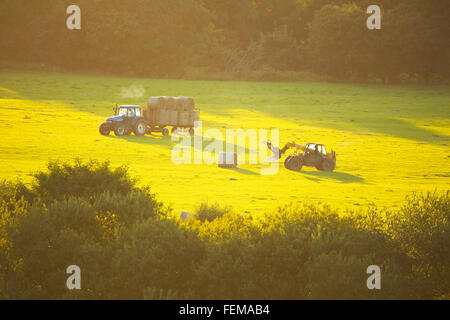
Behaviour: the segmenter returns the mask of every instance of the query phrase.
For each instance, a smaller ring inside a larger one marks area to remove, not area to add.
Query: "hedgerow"
[[[396,211],[372,208],[365,212],[342,212],[323,205],[308,204],[280,207],[277,211],[261,215],[242,214],[218,205],[200,205],[197,213],[185,221],[180,221],[146,188],[138,188],[126,168],[114,169],[107,163],[77,161],[50,164],[47,171],[34,174],[36,179],[30,187],[18,182],[4,182],[0,190],[0,298],[5,299],[309,299],[394,299],[449,298],[450,260],[449,193],[414,194]],[[67,265],[78,265],[82,271],[82,290],[68,290],[65,286]],[[369,290],[366,285],[368,265],[378,265],[381,269],[381,290]]]

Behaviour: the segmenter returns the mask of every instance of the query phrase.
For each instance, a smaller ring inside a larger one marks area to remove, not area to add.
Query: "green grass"
[[[113,165],[129,164],[131,173],[139,177],[142,184],[149,184],[160,200],[172,205],[177,213],[182,210],[191,211],[200,203],[205,201],[222,203],[243,211],[256,212],[266,211],[288,202],[319,201],[342,207],[364,207],[373,203],[380,206],[394,207],[400,204],[405,196],[413,191],[446,190],[450,185],[450,89],[442,87],[391,87],[360,85],[311,83],[267,83],[162,80],[36,73],[0,72],[0,178],[31,180],[29,173],[44,168],[49,159],[70,159],[76,157],[87,159],[109,159]],[[305,168],[299,173],[286,170],[280,162],[279,172],[272,176],[259,175],[261,165],[242,165],[236,170],[221,169],[214,165],[174,165],[171,160],[171,151],[175,143],[159,134],[142,137],[103,137],[98,132],[98,125],[111,114],[113,104],[145,104],[148,97],[153,95],[190,96],[195,98],[204,128],[219,128],[225,133],[226,128],[280,129],[280,145],[293,140],[298,143],[321,142],[337,152],[337,167],[334,173],[320,172],[313,168]],[[139,98],[126,97],[141,92],[145,93]]]

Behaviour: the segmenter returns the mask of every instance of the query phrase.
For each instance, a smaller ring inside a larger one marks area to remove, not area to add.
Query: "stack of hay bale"
[[[198,121],[199,117],[199,110],[195,109],[195,103],[193,98],[187,97],[168,97],[165,96],[161,97],[152,97],[148,99],[147,107],[144,111],[144,117],[150,126],[162,126],[185,127],[194,127],[194,121]]]

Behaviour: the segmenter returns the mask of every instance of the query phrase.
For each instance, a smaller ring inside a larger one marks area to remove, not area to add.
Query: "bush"
[[[26,202],[32,202],[34,198],[33,192],[23,183],[19,181],[14,182],[6,181],[2,181],[0,184],[0,201],[8,204],[11,210],[14,209],[10,206],[13,206],[15,202],[23,198]]]
[[[35,181],[32,189],[35,195],[46,202],[50,202],[54,200],[61,200],[70,197],[81,197],[88,198],[105,192],[125,194],[129,193],[135,186],[136,180],[131,178],[128,174],[128,168],[125,166],[118,167],[113,169],[108,161],[101,162],[92,160],[86,163],[76,158],[73,163],[69,162],[51,161],[48,165],[48,172],[39,172],[34,174]]]
[[[393,212],[372,208],[367,212],[343,212],[314,204],[281,207],[275,212],[257,216],[242,216],[216,204],[201,203],[194,218],[182,223],[168,214],[168,210],[145,188],[136,188],[125,170],[119,174],[107,165],[62,163],[52,167],[49,173],[39,173],[39,177],[52,177],[40,180],[32,190],[19,183],[4,183],[0,193],[0,297],[4,299],[208,299],[412,299],[449,298],[450,262],[449,193],[413,194],[399,211]],[[70,291],[65,288],[66,267],[73,264],[80,266],[82,273],[82,291]],[[373,263],[381,268],[382,290],[367,290],[367,267]],[[89,181],[85,187],[65,185],[58,191],[46,186],[50,180],[63,184],[62,179],[69,171],[71,181]],[[106,176],[114,187],[107,192],[97,185],[100,176]],[[25,200],[32,192],[34,201]]]
[[[227,207],[222,207],[217,204],[218,203],[213,204],[209,204],[204,202],[200,204],[198,208],[195,211],[194,217],[199,220],[203,222],[208,221],[210,222],[219,217],[221,217],[225,214],[229,212],[230,212],[231,209]]]
[[[391,263],[400,264],[406,259],[398,253],[386,235],[376,228],[368,228],[375,226],[362,215],[343,215],[326,207],[307,205],[294,207],[286,206],[260,220],[248,219],[239,219],[234,215],[227,215],[212,222],[200,226],[200,234],[211,241],[206,259],[201,262],[197,270],[197,298],[230,299],[340,299],[406,297],[405,292],[394,292],[395,287],[387,286],[391,289],[380,292],[368,290],[366,286],[366,270],[369,265],[375,264],[380,266],[387,277],[398,279],[397,284],[401,281],[406,282],[409,275],[402,276],[390,267]],[[425,279],[420,285],[426,285]],[[217,237],[218,233],[222,238]]]
[[[115,250],[113,259],[110,266],[111,273],[108,272],[110,287],[105,294],[108,298],[119,299],[140,299],[151,296],[150,291],[164,292],[168,294],[175,295],[179,298],[189,298],[191,286],[195,281],[195,267],[204,257],[204,244],[199,240],[194,231],[185,229],[177,222],[165,219],[149,219],[128,229],[122,229],[119,236],[120,249]]]
[[[450,294],[450,249],[449,245],[450,241],[450,204],[449,191],[445,194],[429,193],[425,194],[414,194],[408,198],[406,203],[397,214],[393,215],[388,232],[398,247],[415,261],[414,267],[417,272],[430,279],[434,282],[435,293],[439,296],[444,296]]]

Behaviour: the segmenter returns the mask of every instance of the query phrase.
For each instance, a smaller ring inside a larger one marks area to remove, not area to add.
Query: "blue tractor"
[[[114,116],[107,119],[106,122],[102,123],[99,128],[100,134],[105,135],[109,135],[113,130],[116,136],[123,136],[128,135],[132,132],[137,136],[142,136],[146,134],[147,130],[147,123],[142,114],[141,106],[127,105],[122,105],[119,107],[116,106],[113,108],[114,112]]]

